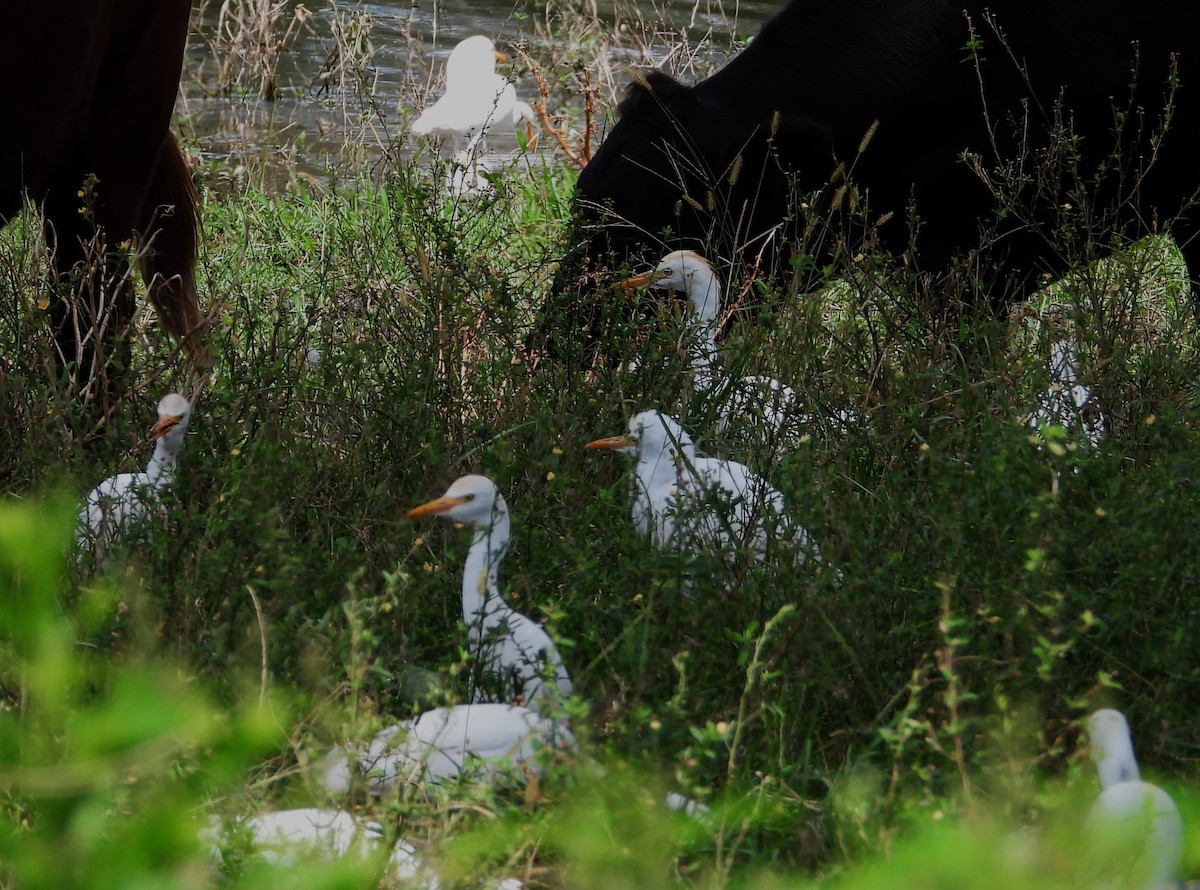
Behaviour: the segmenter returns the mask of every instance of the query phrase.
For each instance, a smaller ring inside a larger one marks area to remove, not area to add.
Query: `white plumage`
[[[462,574],[462,615],[468,630],[468,646],[477,663],[480,682],[475,690],[475,701],[495,700],[497,693],[504,702],[520,698],[523,703],[537,710],[555,706],[573,691],[570,678],[555,644],[540,624],[510,607],[501,596],[498,583],[499,569],[509,547],[511,523],[507,505],[493,482],[485,476],[466,475],[453,482],[442,497],[408,511],[411,518],[434,516],[469,526],[475,531]]]
[[[79,561],[92,552],[96,568],[105,567],[107,550],[118,540],[131,532],[161,505],[160,491],[172,481],[178,453],[183,443],[191,412],[189,400],[177,393],[171,393],[161,398],[157,410],[159,420],[150,434],[155,447],[145,473],[121,473],[106,479],[90,492],[78,517],[76,539]]]
[[[636,531],[660,548],[722,553],[748,549],[760,560],[766,557],[770,540],[781,539],[794,549],[797,563],[810,558],[820,560],[819,548],[805,529],[793,523],[785,513],[784,495],[740,463],[697,455],[693,441],[677,420],[653,409],[630,418],[627,435],[595,440],[586,447],[632,454],[636,457],[632,517]]]
[[[1104,709],[1092,714],[1087,722],[1092,756],[1097,766],[1102,790],[1089,815],[1087,827],[1096,840],[1094,855],[1098,858],[1107,854],[1114,869],[1147,890],[1163,890],[1179,879],[1183,848],[1183,826],[1177,807],[1169,795],[1159,787],[1141,780],[1126,719],[1118,710]]]
[[[202,841],[210,846],[214,863],[221,863],[221,847],[248,844],[253,854],[267,863],[281,867],[292,867],[306,858],[335,859],[351,856],[367,858],[379,855],[385,840],[383,828],[378,822],[357,819],[345,811],[311,808],[268,812],[226,824],[214,817],[201,835]],[[397,840],[387,859],[387,876],[408,886],[437,890],[440,885],[436,876],[425,868],[417,857],[415,849],[403,840]]]
[[[695,318],[687,346],[696,393],[716,403],[721,433],[741,432],[755,444],[767,446],[773,451],[789,451],[797,447],[806,431],[825,420],[840,432],[856,419],[855,412],[839,409],[826,417],[804,411],[798,395],[792,387],[772,377],[760,375],[731,377],[722,368],[717,354],[716,335],[721,307],[721,287],[709,262],[695,251],[679,250],[665,255],[652,272],[630,278],[621,284],[627,288],[645,286],[682,293],[690,302]]]
[[[462,41],[454,47],[447,61],[445,92],[434,105],[424,110],[412,124],[411,131],[420,136],[468,137],[467,155],[473,158],[475,149],[491,127],[499,123],[511,122],[515,127],[522,121],[533,122],[533,108],[516,98],[515,87],[495,71],[496,62],[507,58],[495,50],[494,44],[487,36],[476,35]]]
[[[1028,427],[1038,432],[1049,425],[1061,426],[1071,431],[1081,431],[1088,444],[1095,449],[1105,436],[1106,419],[1093,403],[1090,388],[1080,382],[1076,368],[1076,358],[1070,340],[1060,339],[1052,344],[1049,365],[1050,387],[1039,396],[1036,409],[1028,420]]]
[[[335,794],[347,791],[356,772],[366,777],[368,790],[379,795],[402,783],[435,783],[463,777],[489,778],[501,772],[544,771],[538,755],[545,749],[574,748],[574,740],[560,715],[554,718],[538,712],[556,709],[573,688],[556,646],[541,626],[505,603],[499,592],[498,573],[510,541],[511,525],[507,505],[491,479],[471,474],[455,481],[441,497],[408,511],[411,518],[434,516],[469,526],[475,531],[463,570],[462,605],[469,646],[485,684],[476,684],[474,703],[432,709],[378,733],[363,753],[337,748],[324,761],[322,783]],[[484,700],[497,694],[507,701],[521,698],[528,706]]]
[[[368,790],[379,795],[400,784],[424,784],[454,780],[461,777],[490,778],[504,772],[528,770],[541,775],[545,768],[539,755],[543,750],[573,749],[575,740],[563,724],[525,707],[494,703],[474,703],[428,710],[412,720],[386,728],[376,735],[365,753],[354,755],[337,748],[325,761],[322,782],[334,794],[348,791],[355,770],[365,776]]]

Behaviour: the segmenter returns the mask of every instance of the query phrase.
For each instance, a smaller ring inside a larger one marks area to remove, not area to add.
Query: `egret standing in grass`
[[[787,517],[783,494],[738,462],[698,456],[692,439],[677,420],[653,409],[636,414],[629,421],[627,434],[589,442],[586,448],[631,453],[636,459],[632,512],[633,525],[640,536],[647,537],[659,548],[724,553],[748,548],[759,561],[766,557],[771,540],[781,539],[794,551],[796,562],[820,558],[820,550],[808,532]]]
[[[466,475],[453,482],[443,496],[408,511],[411,518],[434,516],[473,528],[473,539],[465,561],[462,582],[462,615],[468,630],[469,649],[478,662],[480,674],[489,679],[507,701],[519,697],[524,704],[536,709],[555,706],[573,691],[571,681],[554,641],[538,623],[507,605],[499,591],[499,570],[508,549],[512,524],[505,500],[491,479],[478,475]],[[485,700],[488,689],[476,688],[475,701]]]
[[[656,290],[668,290],[687,297],[695,317],[687,346],[695,391],[705,398],[716,402],[719,428],[724,434],[732,429],[743,430],[752,441],[776,452],[794,450],[806,430],[819,422],[818,416],[802,410],[799,397],[793,388],[772,377],[760,375],[730,377],[721,366],[715,343],[721,309],[721,286],[710,263],[695,251],[679,250],[665,255],[653,271],[627,279],[620,284],[624,289],[646,286]],[[854,419],[853,412],[841,410],[828,418],[839,430]]]
[[[76,539],[79,561],[88,553],[93,554],[95,567],[103,569],[106,564],[107,551],[116,541],[129,534],[154,511],[161,507],[161,490],[171,483],[179,451],[182,446],[192,410],[190,402],[179,393],[171,393],[161,399],[157,407],[158,419],[149,439],[156,445],[145,472],[117,474],[105,480],[90,492],[78,518]]]
[[[465,776],[493,776],[501,772],[541,772],[539,756],[543,750],[575,747],[560,710],[562,700],[573,692],[571,681],[555,644],[541,626],[505,603],[499,591],[499,569],[509,546],[511,523],[506,503],[493,482],[485,476],[467,475],[453,482],[443,496],[408,511],[411,518],[434,516],[471,527],[475,533],[464,566],[462,585],[463,619],[468,629],[468,647],[479,668],[474,703],[432,709],[378,733],[363,753],[336,749],[325,761],[322,783],[336,794],[348,790],[354,771],[364,774],[369,791],[380,794],[399,784],[441,782]],[[506,702],[485,701],[497,694]],[[524,704],[508,704],[516,698]]]
[[[1037,432],[1050,425],[1062,426],[1070,431],[1081,431],[1089,446],[1097,448],[1105,435],[1106,419],[1097,406],[1090,389],[1079,380],[1074,349],[1069,339],[1059,339],[1052,344],[1049,366],[1050,387],[1038,397],[1037,410],[1028,418],[1028,426]]]
[[[1141,780],[1126,719],[1118,710],[1101,709],[1087,719],[1092,758],[1097,766],[1102,790],[1089,815],[1088,826],[1096,838],[1097,857],[1109,852],[1109,862],[1123,876],[1136,878],[1136,886],[1152,890],[1164,890],[1179,879],[1183,849],[1183,827],[1179,812],[1172,798],[1159,787]]]
[[[473,161],[477,147],[492,126],[511,121],[515,127],[522,119],[532,124],[533,112],[529,105],[517,100],[514,86],[495,71],[496,61],[506,61],[507,57],[497,51],[492,41],[485,36],[477,35],[463,40],[453,48],[446,65],[446,90],[434,105],[424,110],[412,124],[411,133],[421,136],[467,137],[468,141],[465,155]]]

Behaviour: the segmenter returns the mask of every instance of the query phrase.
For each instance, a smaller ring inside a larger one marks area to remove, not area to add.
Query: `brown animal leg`
[[[204,344],[207,326],[199,306],[194,272],[198,235],[198,201],[186,163],[174,137],[169,135],[158,162],[148,193],[139,227],[143,242],[140,252],[142,271],[149,293],[164,327],[183,345],[197,366],[207,368],[211,362]]]

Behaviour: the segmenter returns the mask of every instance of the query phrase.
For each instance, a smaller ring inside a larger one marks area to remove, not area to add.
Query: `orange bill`
[[[626,448],[633,447],[636,443],[627,436],[615,436],[606,438],[598,439],[588,443],[585,447],[588,449],[599,450],[620,450]]]
[[[671,273],[665,271],[652,271],[633,276],[622,281],[617,285],[622,289],[627,291],[632,290],[650,285],[661,278],[668,277]]]
[[[468,501],[467,497],[457,497],[443,496],[434,500],[411,509],[406,515],[410,518],[418,518],[440,514]]]
[[[154,442],[163,437],[182,422],[182,417],[178,416],[166,416],[159,419],[152,431],[149,441]]]

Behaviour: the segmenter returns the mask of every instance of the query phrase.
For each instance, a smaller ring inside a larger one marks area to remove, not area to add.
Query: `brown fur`
[[[0,129],[0,224],[19,210],[25,198],[41,206],[57,279],[73,272],[70,289],[61,286],[52,314],[61,360],[76,363],[85,376],[127,351],[127,330],[135,307],[122,243],[135,239],[150,297],[168,331],[183,342],[193,357],[204,362],[203,323],[194,277],[198,235],[197,198],[186,164],[170,129],[191,10],[190,0],[58,0],[52,3],[19,3],[6,12],[6,27],[0,30],[0,81],[14,86],[6,126]],[[105,245],[104,263],[97,262],[90,245]]]

